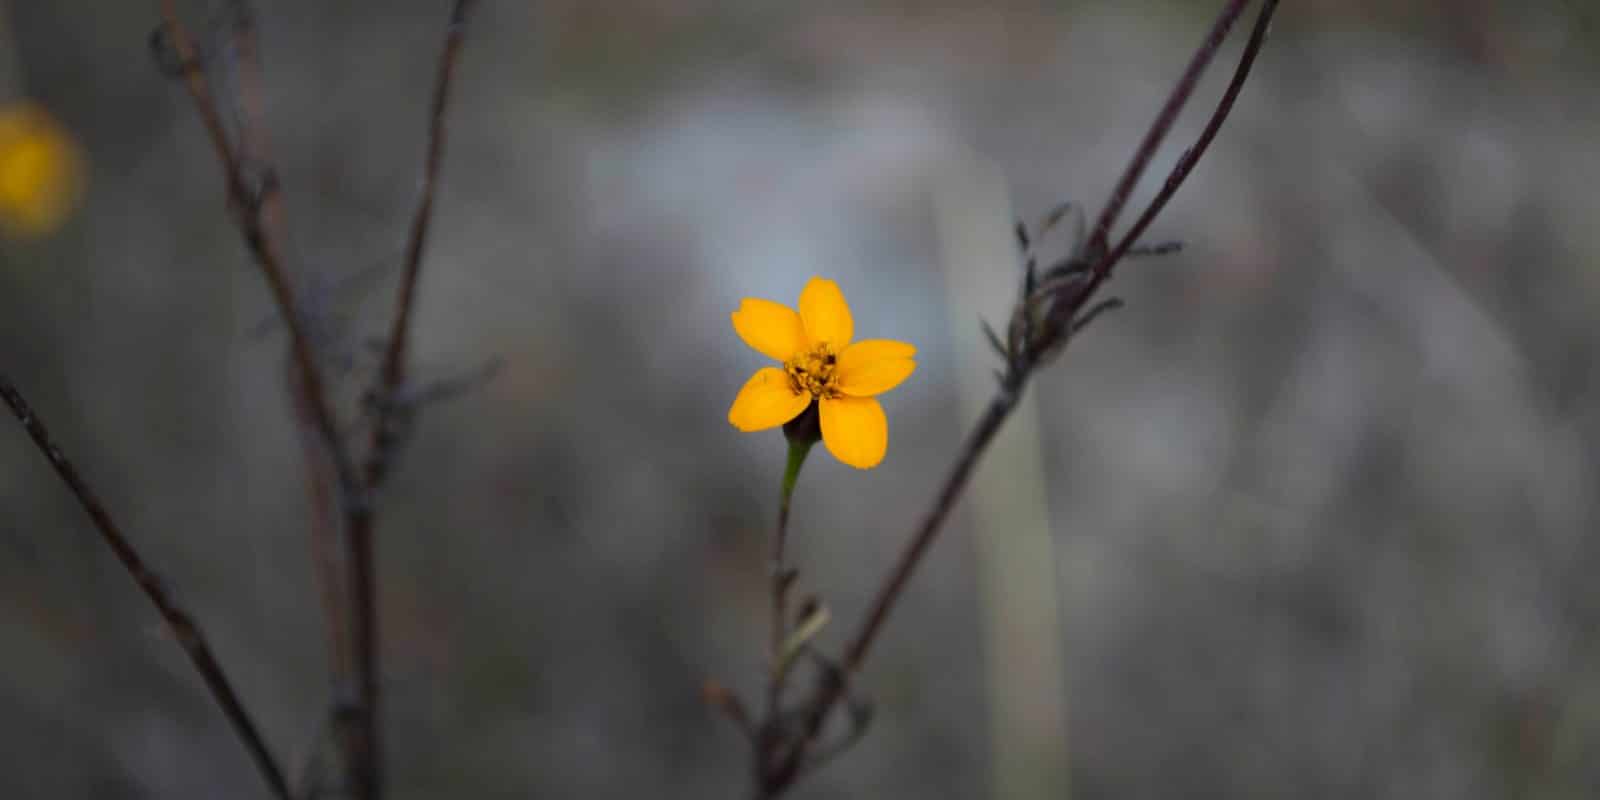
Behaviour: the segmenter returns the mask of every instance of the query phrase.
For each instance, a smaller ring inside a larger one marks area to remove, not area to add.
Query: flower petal
[[[877,466],[885,456],[888,439],[887,421],[881,404],[874,398],[838,397],[820,399],[820,420],[823,439],[828,450],[841,462],[859,469],[867,469]]]
[[[809,404],[812,396],[808,393],[796,393],[787,374],[781,369],[768,367],[758,370],[739,392],[730,408],[728,416],[729,422],[741,431],[752,432],[779,426],[798,416]]]
[[[914,371],[916,364],[911,358],[916,348],[906,343],[890,340],[864,340],[850,345],[839,355],[836,370],[836,384],[839,391],[851,396],[868,397],[888,391],[903,381]]]
[[[828,342],[836,352],[849,344],[853,334],[853,319],[843,295],[835,282],[815,276],[806,285],[799,298],[799,312],[806,333],[813,344]]]
[[[747,298],[742,301],[739,309],[731,314],[732,324],[739,336],[752,348],[780,362],[787,361],[805,348],[806,339],[800,316],[793,310],[781,304],[761,299]]]

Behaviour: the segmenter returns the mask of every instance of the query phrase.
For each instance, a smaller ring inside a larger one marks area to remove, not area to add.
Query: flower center
[[[784,365],[794,390],[798,392],[807,392],[819,398],[837,396],[835,369],[837,358],[827,344],[817,344],[811,351],[798,354]]]

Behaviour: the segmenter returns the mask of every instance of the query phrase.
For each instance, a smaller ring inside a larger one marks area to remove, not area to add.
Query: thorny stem
[[[185,652],[243,743],[275,796],[284,800],[292,800],[284,772],[269,750],[262,736],[215,656],[199,623],[174,601],[160,578],[149,569],[140,555],[93,491],[52,439],[44,423],[5,376],[0,374],[0,395],[92,521],[103,539],[163,618],[178,644]]]
[[[773,758],[758,758],[759,798],[775,798],[791,787],[806,765],[807,753],[818,737],[831,709],[847,694],[849,677],[860,669],[884,623],[968,483],[972,470],[1016,405],[1037,362],[1025,357],[1014,361],[1001,386],[967,440],[933,504],[878,591],[865,618],[848,644],[838,672],[825,674],[807,708],[799,737],[778,742],[784,749]],[[1220,14],[1155,120],[1097,222],[1088,246],[1090,254],[1103,253],[1086,283],[1070,299],[1068,321],[1087,305],[1116,265],[1189,174],[1227,117],[1263,42],[1278,0],[1265,0],[1231,82],[1197,143],[1180,159],[1156,197],[1114,249],[1107,249],[1111,228],[1137,182],[1229,30],[1249,0],[1231,0]],[[1056,330],[1056,336],[1071,336],[1071,325]]]

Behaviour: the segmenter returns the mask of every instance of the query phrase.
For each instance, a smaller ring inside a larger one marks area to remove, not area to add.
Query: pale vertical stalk
[[[997,438],[971,482],[966,507],[974,524],[972,545],[981,613],[990,741],[991,798],[1067,798],[1068,772],[1064,677],[1055,549],[1050,530],[1037,406],[1030,394],[1020,397],[1004,434]],[[979,416],[997,390],[993,369],[1002,365],[977,332],[979,314],[1003,320],[1016,302],[1017,275],[1009,272],[1018,262],[1007,186],[996,167],[976,156],[957,160],[936,191],[937,228],[948,293],[963,418]]]

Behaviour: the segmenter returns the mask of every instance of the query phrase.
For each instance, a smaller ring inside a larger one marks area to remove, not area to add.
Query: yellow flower
[[[43,109],[33,104],[23,103],[0,108],[0,234],[22,237],[43,236],[55,231],[66,219],[77,200],[82,176],[81,157],[75,144],[63,128]]]
[[[798,313],[786,306],[766,300],[746,298],[731,316],[734,329],[750,347],[782,363],[782,368],[763,367],[741,388],[728,413],[730,424],[747,433],[777,427],[799,416],[816,399],[822,437],[827,449],[843,463],[863,470],[880,464],[887,450],[888,432],[884,410],[875,397],[902,383],[915,369],[913,345],[891,340],[863,340],[852,343],[853,319],[841,291],[833,281],[813,277],[800,294]]]

